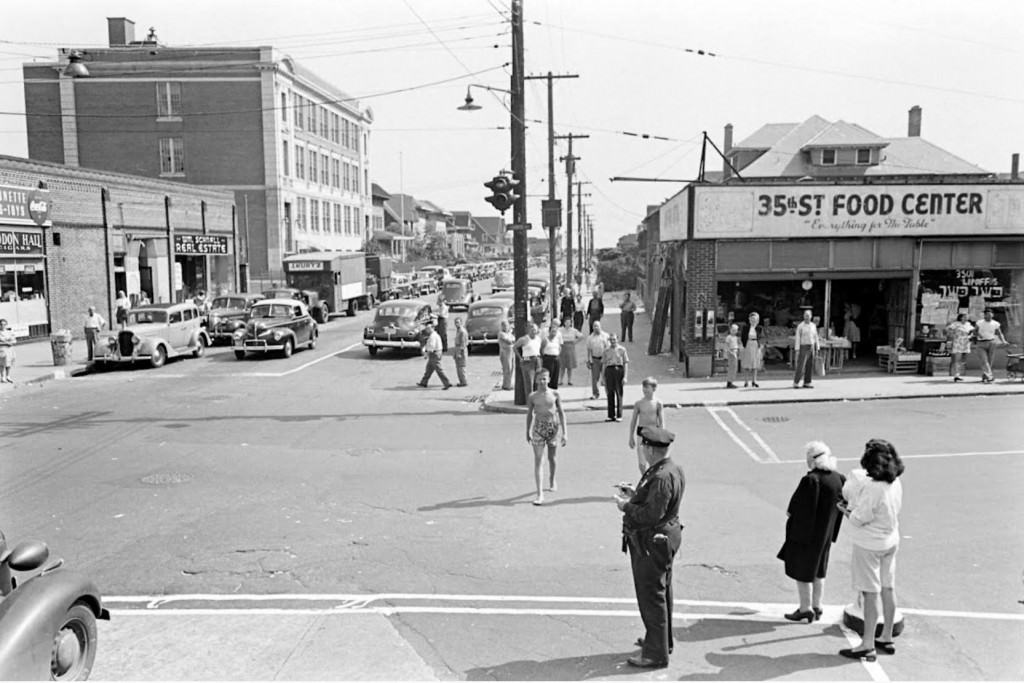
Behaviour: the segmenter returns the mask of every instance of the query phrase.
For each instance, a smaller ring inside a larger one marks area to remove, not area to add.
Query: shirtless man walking
[[[663,405],[654,395],[658,384],[657,379],[653,377],[647,377],[642,382],[643,397],[634,404],[633,416],[629,431],[629,448],[636,449],[641,477],[645,473],[649,465],[646,461],[642,445],[638,447],[636,437],[643,427],[651,427],[664,428]]]
[[[542,369],[537,374],[535,380],[535,390],[527,398],[527,412],[526,437],[534,452],[534,471],[537,497],[532,504],[537,506],[542,505],[544,500],[542,485],[543,457],[546,448],[549,467],[549,491],[556,491],[556,452],[559,445],[564,447],[567,442],[567,434],[565,416],[558,391],[548,388],[550,377],[548,370]]]

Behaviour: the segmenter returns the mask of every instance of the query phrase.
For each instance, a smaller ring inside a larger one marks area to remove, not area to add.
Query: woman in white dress
[[[574,327],[572,318],[567,318],[562,320],[561,334],[563,342],[561,349],[560,360],[560,366],[562,375],[565,383],[572,386],[572,372],[578,365],[578,361],[576,349],[577,343],[582,337],[582,333]]]
[[[756,312],[751,312],[741,331],[740,342],[743,346],[742,364],[748,375],[748,380],[744,382],[744,387],[751,386],[758,389],[757,374],[763,358],[764,334],[763,328],[760,324],[760,315]]]

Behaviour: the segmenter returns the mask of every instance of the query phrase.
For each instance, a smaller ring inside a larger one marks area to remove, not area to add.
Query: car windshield
[[[251,318],[288,318],[291,314],[292,306],[285,304],[273,304],[271,305],[258,305],[253,307],[251,313]]]
[[[446,283],[443,288],[446,295],[450,295],[457,296],[465,294],[465,286],[461,283]]]
[[[378,308],[376,318],[389,318],[412,319],[416,317],[417,310],[415,307],[396,305],[388,305],[384,304]]]
[[[503,271],[496,274],[495,279],[495,283],[499,285],[512,285],[514,281],[514,274],[511,272]]]
[[[504,309],[499,306],[489,306],[485,307],[480,307],[472,309],[469,313],[469,316],[473,318],[498,317],[503,316]]]
[[[238,297],[218,297],[213,300],[210,308],[217,309],[240,309],[245,308],[246,302],[244,298]]]
[[[130,311],[128,317],[128,324],[134,324],[159,323],[167,323],[167,312],[162,310],[138,309],[134,311]]]

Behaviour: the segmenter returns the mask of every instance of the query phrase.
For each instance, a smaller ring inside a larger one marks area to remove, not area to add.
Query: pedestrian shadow
[[[473,681],[558,680],[564,681],[577,680],[585,680],[647,671],[630,667],[624,661],[635,653],[634,649],[628,652],[603,654],[588,656],[567,657],[543,661],[531,660],[517,660],[494,666],[486,666],[465,670],[464,675],[466,680]]]
[[[531,491],[515,496],[502,499],[492,499],[481,496],[457,499],[453,500],[417,508],[419,512],[428,512],[446,509],[467,509],[492,506],[505,507],[510,507],[517,504],[525,504],[527,499],[535,495],[535,492]]]
[[[678,677],[679,681],[747,680],[758,681],[787,677],[799,672],[812,671],[819,671],[849,664],[850,660],[834,655],[815,653],[800,653],[772,657],[764,655],[744,654],[723,654],[712,652],[706,655],[705,659],[709,665],[719,668],[717,672],[694,673]],[[829,676],[816,676],[815,678],[824,679]]]

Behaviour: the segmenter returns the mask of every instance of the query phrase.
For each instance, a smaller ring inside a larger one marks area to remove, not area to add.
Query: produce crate
[[[951,356],[929,356],[926,361],[926,376],[948,375],[951,364]]]
[[[889,356],[888,372],[891,374],[914,374],[918,372],[918,367],[921,360],[921,354],[916,352],[898,352]]]

